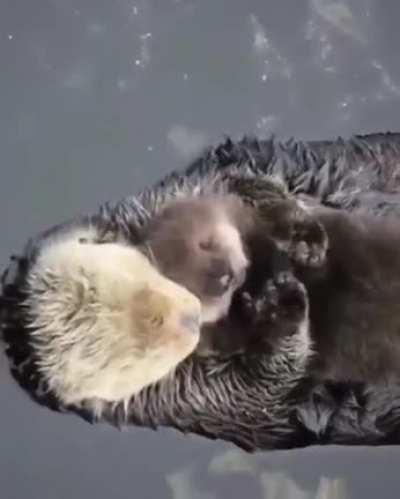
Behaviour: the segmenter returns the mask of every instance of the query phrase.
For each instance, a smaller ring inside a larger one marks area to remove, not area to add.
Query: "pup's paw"
[[[293,225],[288,250],[289,257],[297,264],[310,267],[321,267],[326,261],[327,252],[329,243],[328,236],[323,226],[311,216],[307,216],[300,220],[296,221]]]
[[[255,325],[261,325],[287,323],[296,323],[300,322],[306,318],[308,307],[308,301],[307,292],[303,284],[298,280],[289,272],[281,272],[275,278],[267,280],[260,293],[253,297],[247,292],[242,293],[241,298],[242,310],[250,324]]]

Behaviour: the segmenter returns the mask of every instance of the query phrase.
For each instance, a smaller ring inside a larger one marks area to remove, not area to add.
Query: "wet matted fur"
[[[270,357],[241,357],[226,365],[214,360],[190,358],[183,362],[173,376],[142,391],[130,401],[127,412],[121,404],[109,405],[102,415],[103,419],[117,425],[132,424],[154,427],[167,424],[184,432],[195,432],[209,437],[229,440],[249,450],[295,447],[321,443],[362,444],[381,444],[400,443],[400,386],[352,386],[340,384],[309,385],[302,350],[304,344],[299,342],[297,351],[294,344],[287,345],[286,354],[271,361]],[[124,240],[134,244],[140,243],[140,228],[170,198],[179,193],[199,194],[218,191],[220,173],[247,170],[256,175],[265,173],[279,176],[293,193],[312,195],[327,205],[353,210],[360,209],[379,215],[400,214],[399,180],[400,168],[400,134],[377,134],[355,137],[348,141],[303,142],[245,139],[237,143],[230,141],[211,149],[184,171],[174,173],[138,196],[102,206],[98,213],[58,226],[30,241],[23,254],[13,262],[4,280],[2,302],[2,330],[14,376],[36,401],[55,410],[76,412],[91,421],[94,413],[81,407],[63,406],[40,378],[22,306],[26,277],[39,251],[55,237],[73,230],[94,231],[99,239]]]

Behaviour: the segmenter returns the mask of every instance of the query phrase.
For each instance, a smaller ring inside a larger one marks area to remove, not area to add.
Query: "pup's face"
[[[225,315],[228,311],[232,296],[235,290],[244,283],[248,261],[236,219],[238,212],[237,202],[230,197],[189,199],[175,201],[165,208],[150,225],[147,236],[147,248],[162,274],[182,285],[199,298],[202,304],[202,323],[213,322]]]

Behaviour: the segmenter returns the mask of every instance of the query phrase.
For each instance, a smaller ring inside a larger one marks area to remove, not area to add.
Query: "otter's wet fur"
[[[36,353],[37,367],[50,388],[63,403],[79,405],[83,402],[99,414],[105,401],[115,403],[128,401],[132,395],[167,375],[194,350],[199,341],[201,309],[199,300],[185,289],[161,275],[145,256],[135,248],[116,243],[97,244],[90,240],[90,232],[82,242],[82,230],[50,243],[39,253],[27,279],[27,298],[24,305],[32,333],[31,341]]]
[[[308,337],[303,335],[284,341],[272,355],[242,356],[227,364],[214,359],[199,359],[191,356],[179,366],[173,376],[143,390],[131,399],[126,412],[123,404],[107,405],[102,418],[114,424],[136,424],[155,428],[161,425],[172,426],[184,432],[192,431],[212,438],[223,438],[249,450],[279,448],[331,443],[376,445],[400,442],[400,386],[392,384],[384,386],[322,383],[316,387],[308,384],[307,360],[310,345]],[[2,308],[2,330],[14,376],[35,400],[55,410],[73,411],[90,420],[94,418],[93,411],[64,405],[43,381],[37,366],[36,357],[22,304],[26,297],[26,279],[36,255],[58,234],[81,228],[94,228],[100,239],[105,233],[112,238],[126,240],[130,244],[140,244],[140,228],[170,199],[178,193],[199,195],[220,189],[222,175],[231,171],[278,175],[292,192],[311,195],[324,204],[353,211],[360,209],[382,216],[389,213],[400,216],[399,183],[400,134],[376,134],[368,136],[330,142],[281,142],[245,139],[237,143],[230,141],[208,151],[183,172],[172,174],[139,196],[103,206],[97,215],[80,219],[57,227],[33,239],[21,256],[11,265],[3,283]]]
[[[324,208],[314,208],[313,216],[317,217],[327,231],[330,247],[324,268],[315,272],[305,269],[297,277],[306,284],[310,301],[310,320],[316,353],[310,371],[315,378],[336,381],[367,382],[374,384],[392,381],[400,383],[400,218],[395,216],[377,217],[366,214],[348,213],[343,210]]]

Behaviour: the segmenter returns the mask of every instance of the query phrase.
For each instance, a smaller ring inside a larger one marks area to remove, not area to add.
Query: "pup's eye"
[[[215,250],[215,242],[211,239],[203,241],[201,241],[199,243],[199,248],[204,251],[211,251]]]

